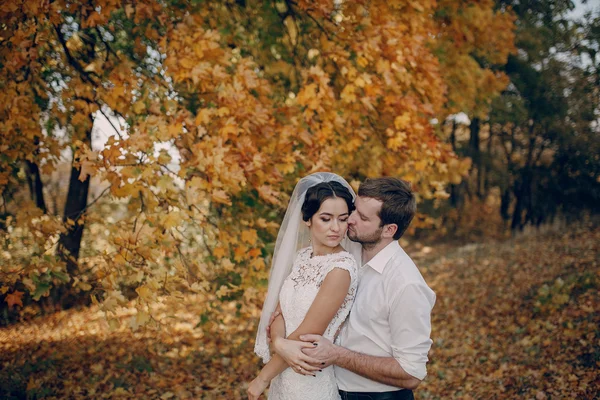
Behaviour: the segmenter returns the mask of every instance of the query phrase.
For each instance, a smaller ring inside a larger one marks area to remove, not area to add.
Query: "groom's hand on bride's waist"
[[[300,335],[300,339],[305,342],[312,342],[313,346],[302,349],[303,353],[318,361],[312,366],[324,368],[330,365],[335,364],[339,347],[335,345],[329,340],[320,335],[310,334]]]

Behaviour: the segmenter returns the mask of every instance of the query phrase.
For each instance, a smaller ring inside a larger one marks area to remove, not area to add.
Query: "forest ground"
[[[461,245],[411,246],[410,254],[437,295],[433,316],[433,341],[427,377],[415,393],[417,399],[593,399],[600,390],[600,228],[588,225],[570,228],[562,232],[518,236],[506,241]],[[207,299],[196,294],[179,299],[165,299],[152,315],[166,323],[160,329],[131,331],[126,323],[135,311],[126,308],[117,316],[125,322],[122,327],[111,329],[97,307],[63,311],[0,329],[0,398],[144,398],[167,399],[171,398],[244,399],[246,385],[256,374],[260,364],[252,349],[259,309],[250,316],[236,316],[236,303],[224,303],[218,321],[199,322],[199,305]]]

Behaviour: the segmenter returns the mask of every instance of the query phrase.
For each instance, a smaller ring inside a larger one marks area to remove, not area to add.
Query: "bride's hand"
[[[313,367],[311,364],[319,365],[318,360],[315,359],[303,353],[302,349],[309,347],[311,348],[315,345],[311,343],[285,339],[283,338],[274,339],[273,345],[274,349],[279,356],[283,358],[286,363],[296,372],[303,375],[308,375],[315,376],[316,371],[320,371],[320,367]]]
[[[266,380],[262,379],[260,375],[251,382],[247,390],[248,400],[258,400],[269,384]]]

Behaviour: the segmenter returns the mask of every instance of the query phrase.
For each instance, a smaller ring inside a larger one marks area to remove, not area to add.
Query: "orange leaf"
[[[12,294],[8,294],[5,299],[6,303],[7,303],[9,308],[11,308],[15,305],[19,305],[19,306],[23,307],[22,301],[22,297],[24,293],[17,290],[15,290]]]
[[[248,253],[249,256],[254,258],[260,256],[261,254],[261,250],[258,248],[252,248]]]

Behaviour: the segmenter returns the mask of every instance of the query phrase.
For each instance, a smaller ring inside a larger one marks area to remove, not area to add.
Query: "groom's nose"
[[[348,222],[348,225],[354,225],[356,222],[355,216],[356,214],[354,210],[350,215],[347,222]]]

